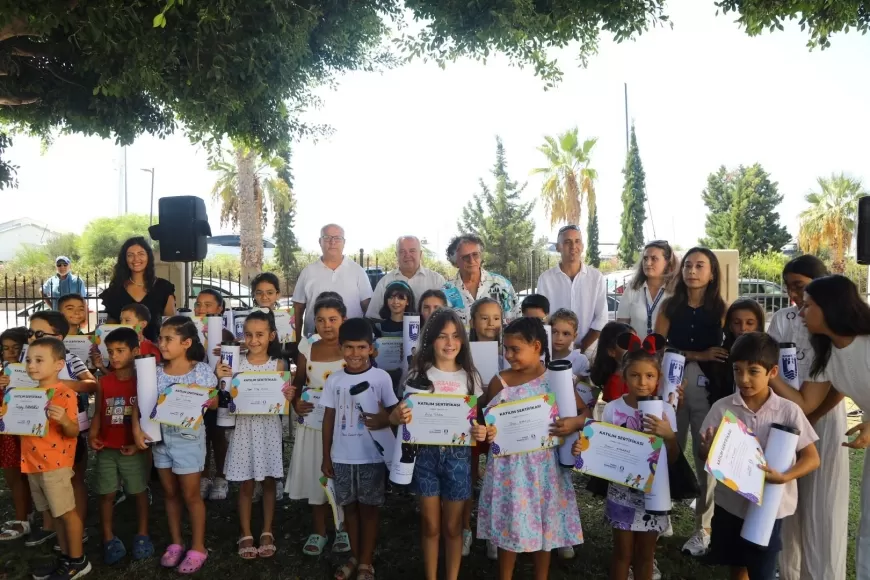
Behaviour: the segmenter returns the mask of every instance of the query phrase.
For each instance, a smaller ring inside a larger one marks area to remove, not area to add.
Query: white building
[[[0,223],[0,263],[10,261],[20,249],[22,245],[39,247],[44,245],[59,233],[50,230],[46,224],[27,217]]]

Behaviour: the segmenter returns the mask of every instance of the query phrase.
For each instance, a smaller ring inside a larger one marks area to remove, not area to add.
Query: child
[[[764,331],[764,312],[760,305],[754,299],[742,298],[733,302],[726,312],[725,320],[723,348],[729,350],[737,338],[749,332]],[[733,370],[730,364],[716,362],[710,366],[718,372],[710,374],[708,386],[708,398],[711,404],[723,398],[733,395],[735,391]]]
[[[257,307],[273,310],[278,307],[278,303],[281,297],[279,280],[277,276],[270,272],[262,272],[254,277],[251,281],[250,287],[253,292],[253,297]]]
[[[159,348],[151,341],[144,337],[143,333],[151,321],[151,314],[149,309],[145,305],[135,302],[124,306],[121,310],[119,324],[129,326],[134,329],[138,328],[139,346],[140,355],[154,355],[158,364],[161,360]],[[95,368],[104,374],[108,374],[112,370],[105,363],[97,346],[91,347],[91,360]]]
[[[376,430],[390,426],[388,414],[398,403],[392,388],[392,381],[385,371],[372,367],[373,337],[370,324],[363,317],[344,321],[339,330],[339,340],[346,365],[344,369],[334,373],[326,380],[321,401],[324,408],[322,435],[323,443],[322,474],[334,480],[336,501],[344,510],[344,525],[349,537],[352,556],[335,573],[336,580],[375,580],[372,563],[377,539],[380,506],[384,503],[386,471],[383,458],[365,428]],[[364,381],[369,383],[383,410],[377,414],[365,414],[351,402],[350,388]]]
[[[527,317],[533,317],[545,321],[550,312],[550,303],[546,296],[539,294],[529,294],[523,301],[521,307],[522,316]]]
[[[394,337],[401,338],[403,334],[403,322],[404,314],[413,312],[415,301],[413,292],[408,284],[403,281],[396,281],[391,283],[386,287],[384,295],[384,303],[379,312],[381,320],[374,323],[376,337]],[[403,372],[401,367],[387,371],[393,382],[394,392],[398,391],[400,380]]]
[[[26,357],[28,376],[39,383],[39,388],[53,392],[47,409],[48,429],[43,437],[21,436],[21,471],[27,474],[35,508],[40,511],[49,510],[53,518],[61,554],[54,563],[33,571],[33,578],[37,580],[52,578],[79,578],[91,572],[91,565],[82,549],[83,522],[76,508],[77,498],[72,485],[75,450],[79,433],[76,393],[59,379],[59,374],[66,364],[66,350],[61,339],[65,333],[53,333],[33,339],[30,343]],[[63,320],[59,312],[51,311]]]
[[[154,551],[153,545],[148,535],[148,522],[149,502],[146,487],[150,466],[148,454],[138,449],[133,440],[133,422],[138,423],[137,393],[134,360],[139,354],[139,336],[132,328],[117,328],[104,339],[113,371],[100,378],[96,404],[98,409],[94,415],[89,434],[90,447],[96,451],[97,492],[99,496],[104,558],[105,564],[112,565],[123,559],[127,552],[125,546],[113,531],[113,510],[118,483],[121,479],[127,493],[135,498],[137,521],[137,533],[133,539],[132,560],[139,560],[151,557]]]
[[[300,338],[298,342],[298,352],[302,354],[310,360],[311,345],[315,342],[320,339],[319,333],[318,335],[315,328],[315,333],[309,337],[305,338]],[[320,301],[327,298],[335,299],[343,304],[343,298],[337,292],[331,291],[324,291],[317,296],[315,300],[315,304]]]
[[[344,369],[345,363],[339,340],[339,331],[346,317],[346,309],[343,301],[330,297],[318,298],[314,305],[315,327],[319,340],[310,345],[310,351],[307,355],[300,352],[297,364],[297,372],[294,378],[295,393],[293,399],[294,410],[299,418],[306,416],[314,410],[314,405],[301,399],[302,392],[306,390],[322,390],[329,376]],[[309,536],[303,548],[303,553],[310,556],[319,556],[327,544],[326,523],[330,510],[324,490],[319,481],[323,452],[321,430],[299,425],[296,429],[286,489],[291,499],[308,501],[312,508],[314,531]],[[338,530],[332,548],[333,552],[344,553],[350,551],[350,541],[346,532]]]
[[[417,310],[422,318],[420,319],[421,329],[433,312],[442,308],[446,308],[448,304],[446,296],[441,290],[431,289],[426,291],[420,296]]]
[[[619,370],[621,361],[625,351],[618,346],[617,339],[622,334],[635,332],[628,324],[616,322],[609,322],[604,326],[599,337],[597,349],[589,375],[593,384],[601,389],[602,400],[597,403],[595,409],[595,416],[600,418],[605,404],[620,397],[628,392],[627,387]]]
[[[470,447],[458,446],[441,447],[430,445],[418,447],[411,488],[419,496],[422,525],[422,543],[426,580],[437,580],[438,574],[439,534],[443,533],[445,540],[445,579],[452,580],[458,579],[464,541],[463,526],[463,508],[472,498],[471,476],[472,466]],[[482,397],[483,393],[480,378],[472,362],[469,344],[462,321],[454,311],[444,309],[433,314],[421,331],[419,350],[409,375],[409,381],[424,375],[432,382],[436,394],[460,395],[464,394]],[[396,425],[411,422],[411,410],[403,402],[391,413],[391,423]],[[478,441],[485,440],[486,430],[484,426],[474,425],[471,436]]]
[[[241,531],[241,537],[238,542],[238,554],[242,559],[269,558],[275,555],[276,550],[272,528],[276,494],[274,489],[277,479],[283,478],[282,447],[282,423],[279,415],[241,415],[236,417],[235,431],[227,455],[227,480],[241,482],[238,507]],[[273,315],[256,311],[249,314],[244,323],[246,354],[240,361],[239,372],[256,372],[285,371],[284,361],[276,357],[276,352],[269,353],[270,344],[277,335]],[[255,480],[263,484],[263,529],[259,539],[259,548],[254,547],[254,539],[251,533],[251,515]],[[215,371],[219,379],[233,377],[232,367],[221,363]],[[294,387],[290,386],[285,392],[285,396],[292,400]]]
[[[551,328],[552,347],[554,360],[564,359],[572,362],[572,371],[576,378],[585,380],[590,373],[589,362],[585,354],[572,348],[577,338],[579,322],[577,316],[573,311],[566,309],[559,309],[550,316],[549,321]]]
[[[86,326],[87,320],[87,308],[84,298],[78,294],[66,294],[58,299],[57,309],[61,312],[68,322],[70,326],[70,330],[69,334],[74,335],[84,334],[81,327]]]
[[[745,540],[740,535],[749,502],[721,483],[716,484],[714,499],[715,505],[712,523],[711,560],[719,564],[731,566],[731,578],[737,580],[773,580],[776,572],[777,553],[782,549],[781,532],[782,520],[795,512],[798,497],[796,480],[817,469],[820,463],[819,454],[814,443],[818,438],[813,428],[798,405],[775,394],[769,386],[770,380],[778,375],[779,348],[777,342],[770,336],[757,331],[740,336],[731,348],[729,360],[732,364],[737,392],[714,403],[701,428],[700,458],[706,461],[715,432],[725,413],[729,411],[752,428],[762,448],[766,447],[771,427],[776,424],[798,429],[797,460],[785,473],[779,473],[766,466],[760,467],[766,473],[765,482],[772,484],[786,484],[768,547],[761,547]]]
[[[496,341],[501,342],[503,318],[502,310],[500,304],[494,299],[486,297],[478,300],[473,303],[470,309],[470,317],[471,321],[470,326],[469,339],[471,342],[480,341]]]
[[[499,578],[505,580],[512,578],[518,552],[533,552],[536,580],[548,579],[551,550],[583,543],[583,535],[570,471],[558,465],[558,448],[554,447],[531,452],[490,458],[478,504],[478,537],[491,540],[498,548]],[[541,360],[541,354],[549,362],[546,344],[547,335],[542,322],[535,318],[525,317],[514,321],[504,329],[505,354],[512,368],[494,377],[486,391],[490,406],[549,393],[545,367]],[[561,437],[580,430],[589,412],[577,396],[578,417],[556,420],[550,433]],[[487,442],[492,443],[496,434],[495,426],[487,426]]]
[[[193,574],[201,569],[208,556],[205,546],[205,506],[199,492],[201,474],[205,465],[205,439],[204,430],[161,425],[162,440],[152,447],[152,456],[163,488],[169,529],[172,541],[161,558],[161,566],[175,569],[182,574]],[[158,395],[174,384],[189,384],[207,388],[215,388],[218,380],[204,360],[206,354],[194,323],[186,316],[173,316],[166,320],[160,328],[159,343],[163,364],[157,367],[157,383]],[[192,536],[191,549],[184,551],[181,526],[182,500],[188,509]],[[146,449],[149,437],[141,431],[137,422],[133,423],[134,440],[140,449]],[[215,409],[219,399],[215,396],[208,402],[208,408]]]

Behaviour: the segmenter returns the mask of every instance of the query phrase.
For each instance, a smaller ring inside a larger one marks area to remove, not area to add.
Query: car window
[[[740,295],[745,295],[750,293],[750,285],[747,283],[740,283],[739,285],[739,289],[738,291]]]
[[[774,295],[778,295],[783,293],[781,288],[776,285],[772,283],[768,283],[764,285],[766,295],[767,294]]]

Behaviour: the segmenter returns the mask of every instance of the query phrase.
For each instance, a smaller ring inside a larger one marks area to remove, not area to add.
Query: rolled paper
[[[244,340],[244,323],[249,313],[251,313],[252,309],[246,308],[233,308],[233,315],[234,327],[232,331],[237,340]]]
[[[358,409],[367,414],[377,414],[380,410],[377,398],[373,390],[368,382],[365,381],[350,388],[350,392],[354,404]],[[384,458],[387,470],[391,470],[393,462],[394,448],[396,441],[390,428],[384,428],[377,430],[371,430],[367,429],[382,457]]]
[[[176,314],[190,318],[194,318],[196,313],[192,310],[188,308],[179,308],[176,310]]]
[[[216,424],[221,427],[235,427],[236,416],[230,412],[231,397],[229,393],[231,385],[231,378],[221,378],[219,386],[219,399]],[[220,363],[229,366],[232,370],[233,374],[237,373],[240,361],[240,346],[233,342],[222,342],[221,346]]]
[[[224,309],[223,316],[223,320],[224,328],[234,334],[235,329],[234,324],[234,310],[228,307]]]
[[[762,492],[761,505],[749,504],[741,531],[741,537],[748,541],[761,546],[768,546],[777,517],[777,513],[785,490],[785,484],[777,484],[765,483]],[[779,424],[772,424],[769,432],[768,439],[764,452],[768,467],[780,473],[787,471],[794,464],[797,445],[800,433],[799,429]]]
[[[97,314],[97,319],[96,326],[99,326],[107,323],[108,319],[108,312],[104,311],[98,311]]]
[[[410,362],[415,352],[420,332],[420,316],[416,314],[405,313],[403,317],[403,347],[402,368],[406,370],[410,367]]]
[[[680,351],[669,348],[666,349],[662,359],[662,370],[658,393],[664,402],[671,405],[676,413],[679,401],[678,388],[681,384],[683,380],[686,358]],[[672,427],[673,431],[677,433],[677,425],[673,423]]]
[[[486,390],[491,380],[499,371],[499,367],[500,359],[498,349],[499,345],[496,341],[478,342],[470,342],[470,350],[473,363],[481,378],[483,389]]]
[[[800,380],[797,355],[797,348],[795,343],[779,343],[780,352],[779,355],[779,371],[786,383],[796,390],[800,390]]]
[[[650,493],[645,493],[644,500],[645,511],[650,515],[665,516],[670,514],[672,506],[671,501],[667,449],[663,441],[659,453],[659,457],[655,467],[652,487]],[[638,397],[638,410],[644,415],[649,415],[661,419],[666,415],[665,403],[661,397],[656,396]]]
[[[156,359],[153,355],[147,354],[136,356],[134,361],[136,376],[137,403],[139,410],[139,425],[142,432],[149,436],[153,443],[161,442],[162,438],[160,424],[150,418],[152,412],[156,406],[158,397],[156,365]]]
[[[411,484],[415,463],[417,448],[410,440],[410,434],[403,425],[399,425],[393,450],[390,474],[390,481],[399,485],[406,485]],[[407,383],[404,390],[403,401],[411,394],[420,393],[431,393],[433,389],[431,381],[425,376],[415,381]]]
[[[567,360],[550,361],[547,367],[547,379],[550,391],[555,395],[559,418],[571,418],[577,416],[577,404],[573,380],[572,363]],[[579,436],[578,432],[565,437],[559,449],[559,462],[562,467],[573,468],[576,459],[572,453],[572,446]]]
[[[207,343],[206,347],[209,363],[213,370],[221,360],[221,354],[214,354],[214,349],[222,342],[223,318],[219,313],[212,315],[207,315]]]

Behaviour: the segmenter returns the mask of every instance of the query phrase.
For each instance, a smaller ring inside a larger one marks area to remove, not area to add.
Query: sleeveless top
[[[706,350],[712,347],[721,346],[724,338],[721,320],[712,312],[702,307],[694,308],[684,305],[670,318],[670,325],[667,338],[669,345],[680,350],[698,352]]]

